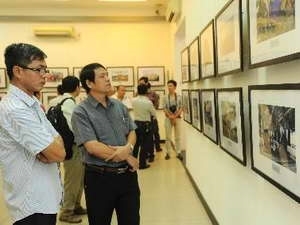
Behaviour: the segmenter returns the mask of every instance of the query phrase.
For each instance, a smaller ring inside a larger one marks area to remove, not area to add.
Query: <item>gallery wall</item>
[[[250,133],[248,91],[248,85],[257,85],[291,83],[299,83],[300,60],[296,60],[252,69],[248,67],[249,61],[248,57],[249,55],[247,35],[248,30],[247,23],[247,0],[242,0],[243,37],[244,51],[243,55],[244,65],[244,71],[238,73],[197,81],[185,83],[181,84],[181,89],[195,89],[226,88],[239,87],[243,88],[244,118],[244,126],[247,162],[245,167],[224,151],[217,145],[188,123],[184,122],[186,146],[186,167],[196,185],[206,202],[211,212],[219,224],[226,225],[252,225],[257,224],[294,225],[298,224],[300,218],[299,213],[300,207],[298,203],[292,198],[252,170],[251,168],[250,145]],[[180,62],[181,52],[187,46],[195,39],[208,23],[212,19],[214,18],[227,2],[227,0],[213,0],[211,1],[199,0],[182,1],[182,18],[177,24],[177,29],[174,30],[175,42],[175,62]],[[181,81],[181,72],[178,66],[175,69],[176,79]],[[183,38],[180,30],[184,27],[185,33]],[[297,100],[293,98],[292,102]],[[297,179],[295,183],[300,182]]]

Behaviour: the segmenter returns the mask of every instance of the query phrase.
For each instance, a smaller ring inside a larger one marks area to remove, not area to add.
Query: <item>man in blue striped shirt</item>
[[[48,76],[47,65],[45,61],[46,56],[45,53],[35,46],[28,44],[21,43],[19,44],[12,44],[7,47],[4,54],[7,71],[10,82],[9,90],[6,96],[0,103],[0,164],[4,180],[4,196],[13,221],[14,225],[56,225],[56,215],[59,209],[62,196],[62,189],[57,162],[63,161],[65,157],[65,152],[62,139],[55,130],[47,119],[41,108],[41,104],[34,94],[42,89],[45,83],[46,76]]]

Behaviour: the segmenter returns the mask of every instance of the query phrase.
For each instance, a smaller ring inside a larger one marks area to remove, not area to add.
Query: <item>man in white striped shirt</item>
[[[62,189],[57,162],[63,161],[65,157],[65,152],[62,139],[55,130],[47,119],[40,106],[40,103],[33,93],[39,91],[43,88],[48,71],[45,60],[46,56],[45,53],[33,45],[20,43],[21,44],[12,44],[7,47],[4,54],[10,85],[7,95],[0,103],[0,166],[2,170],[4,187],[4,197],[14,225],[56,225],[56,215],[59,209],[62,196]]]

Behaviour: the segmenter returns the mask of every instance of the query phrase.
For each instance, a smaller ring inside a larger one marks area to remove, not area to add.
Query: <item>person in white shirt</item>
[[[86,214],[86,209],[82,208],[81,203],[80,205],[83,192],[83,185],[84,167],[83,167],[81,154],[78,148],[74,143],[72,150],[73,150],[72,158],[63,162],[64,170],[64,193],[63,204],[60,213],[59,220],[64,222],[75,223],[79,223],[83,220],[78,216]],[[76,106],[75,99],[80,93],[80,82],[78,78],[74,76],[68,76],[62,79],[62,89],[64,93],[61,98],[61,103],[64,99],[68,98],[70,99],[65,100],[61,107],[63,113],[66,120],[71,131],[73,131],[71,122],[71,118],[74,110]]]
[[[55,106],[59,103],[61,102],[63,93],[62,86],[60,83],[57,87],[57,96],[49,101],[47,110],[48,109],[53,106]]]
[[[122,85],[120,85],[116,87],[116,92],[112,97],[119,100],[120,101],[126,106],[128,110],[132,110],[132,101],[126,94],[126,87]]]
[[[66,155],[62,139],[53,127],[42,110],[38,99],[34,96],[34,92],[39,92],[43,87],[46,81],[48,74],[47,65],[45,61],[46,56],[44,52],[38,48],[32,45],[23,43],[9,45],[5,50],[4,58],[10,83],[9,91],[6,96],[0,103],[0,166],[3,176],[4,197],[14,225],[56,225],[56,215],[59,209],[62,196],[62,189],[59,171],[57,162],[63,161]]]

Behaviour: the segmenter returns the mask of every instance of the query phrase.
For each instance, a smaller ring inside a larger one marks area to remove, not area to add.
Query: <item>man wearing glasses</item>
[[[80,75],[80,80],[83,88],[87,91],[88,97],[79,104],[75,109],[72,115],[72,126],[76,143],[83,152],[83,159],[85,166],[85,172],[84,185],[86,202],[89,225],[110,225],[113,211],[116,210],[119,225],[139,225],[140,190],[139,190],[137,174],[135,170],[138,169],[138,160],[132,156],[133,145],[136,143],[135,125],[130,117],[126,106],[119,101],[108,96],[111,91],[111,84],[106,70],[104,66],[98,63],[91,63],[82,68]]]
[[[45,53],[35,46],[28,44],[21,43],[19,44],[12,44],[7,47],[4,55],[7,72],[10,81],[10,85],[7,97],[0,102],[0,163],[4,180],[4,192],[6,203],[11,215],[12,219],[14,225],[56,225],[56,215],[60,207],[60,203],[62,198],[62,189],[57,162],[63,161],[65,157],[65,152],[62,139],[55,130],[47,119],[41,108],[38,99],[34,96],[34,92],[38,92],[43,88],[48,71],[45,60],[46,56]]]

